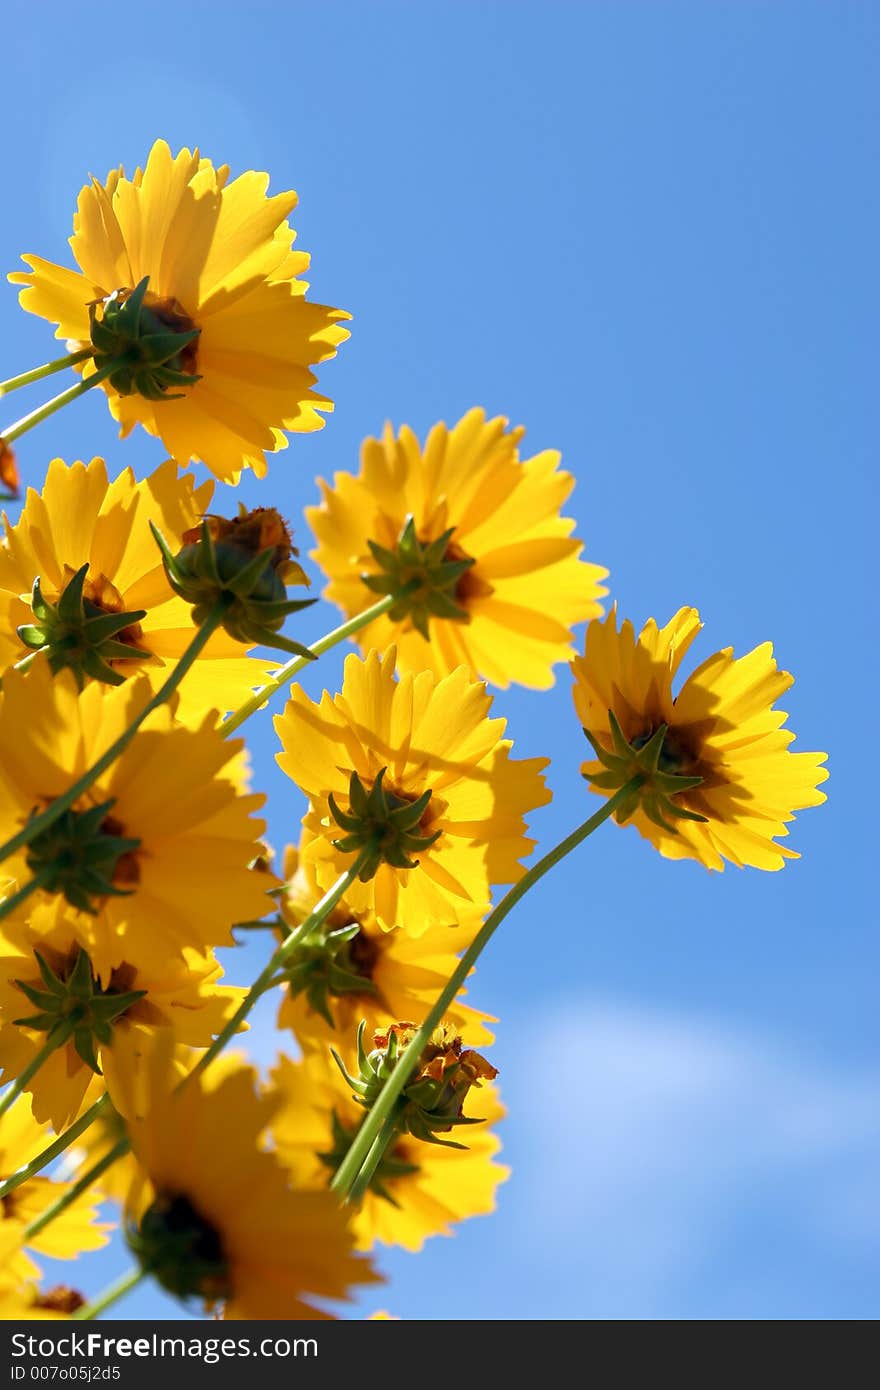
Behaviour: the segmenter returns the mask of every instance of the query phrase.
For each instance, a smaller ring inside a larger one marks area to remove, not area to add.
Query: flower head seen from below
[[[398,1134],[384,1156],[353,1220],[360,1249],[368,1250],[378,1242],[418,1252],[430,1235],[451,1235],[457,1222],[495,1211],[497,1188],[510,1172],[496,1161],[501,1145],[493,1126],[505,1116],[495,1085],[489,1082],[471,1090],[464,1101],[464,1116],[476,1122],[454,1132],[463,1147],[425,1141],[408,1132]],[[311,1054],[297,1064],[282,1056],[272,1076],[284,1103],[272,1127],[279,1154],[290,1169],[296,1182],[320,1188],[327,1185],[344,1156],[365,1114],[341,1076],[331,1071],[319,1054]]]
[[[775,871],[796,853],[775,841],[785,836],[794,812],[826,800],[818,785],[826,779],[825,753],[791,753],[792,733],[783,728],[787,715],[774,709],[775,700],[793,684],[793,676],[777,669],[769,642],[737,660],[731,647],[712,655],[687,677],[675,696],[672,688],[682,660],[701,626],[697,610],[683,607],[663,629],[651,619],[637,636],[629,620],[618,631],[615,613],[588,626],[584,654],[573,662],[575,707],[596,756],[581,769],[593,789],[608,797],[636,777],[642,783],[618,812],[618,819],[630,819],[666,858],[696,860],[711,869],[723,869],[725,862]]]
[[[0,1085],[15,1080],[46,1044],[53,1029],[67,1038],[51,1053],[28,1083],[35,1119],[50,1121],[57,1133],[72,1123],[83,1108],[97,1100],[104,1091],[101,1069],[102,1053],[120,1028],[143,1036],[155,1029],[168,1029],[179,1044],[206,1048],[239,1003],[243,990],[218,984],[223,972],[212,956],[185,949],[184,954],[153,958],[144,968],[124,962],[100,975],[93,970],[88,954],[80,945],[69,905],[58,899],[33,907],[28,925],[6,928],[13,941],[0,958]]]
[[[71,1189],[71,1183],[56,1181],[38,1174],[0,1199],[0,1291],[32,1282],[40,1277],[40,1270],[29,1254],[29,1249],[52,1259],[72,1260],[82,1253],[100,1248],[107,1243],[107,1227],[96,1222],[98,1201],[93,1191],[77,1198],[42,1231],[29,1239],[25,1229]],[[0,1180],[7,1178],[32,1161],[53,1140],[49,1126],[35,1121],[27,1104],[20,1099],[4,1116],[0,1128]]]
[[[559,468],[559,454],[550,450],[521,461],[518,448],[524,432],[475,408],[452,428],[436,424],[423,446],[407,426],[395,436],[389,424],[382,440],[365,440],[360,474],[337,473],[332,487],[322,482],[322,504],[306,511],[319,545],[312,555],[329,579],[326,595],[352,617],[383,595],[408,590],[389,612],[363,628],[356,638],[365,650],[397,643],[401,671],[429,670],[439,677],[462,665],[501,688],[516,683],[541,690],[554,684],[553,665],[571,657],[572,625],[600,615],[606,569],[580,559],[581,543],[571,535],[575,524],[560,513],[574,480]]]
[[[278,1018],[279,1027],[290,1027],[303,1049],[352,1048],[358,1024],[363,1018],[369,1034],[401,1018],[424,1015],[458,964],[456,953],[470,944],[474,929],[433,926],[417,937],[401,931],[384,932],[369,914],[357,917],[343,898],[317,934],[302,941],[286,967],[287,981]],[[291,930],[300,927],[321,897],[313,866],[299,853],[290,847],[284,859],[285,888],[281,901],[284,922]],[[495,1021],[459,1001],[447,1009],[447,1017],[480,1046],[493,1041],[484,1024]]]
[[[31,1280],[5,1288],[0,1275],[0,1321],[49,1320],[69,1319],[77,1310],[85,1305],[86,1300],[75,1288],[59,1285],[42,1290]],[[0,1247],[0,1258],[2,1258],[2,1247]]]
[[[25,907],[56,897],[66,899],[75,933],[100,978],[117,967],[162,968],[170,955],[232,943],[232,924],[261,917],[272,901],[265,895],[277,884],[271,874],[252,871],[264,825],[253,817],[263,798],[237,793],[239,742],[222,738],[212,714],[192,729],[175,721],[173,702],[153,711],[129,746],[74,807],[4,863],[5,873],[22,884],[38,875],[43,886]],[[0,699],[0,835],[9,838],[81,776],[122,733],[151,696],[151,685],[140,675],[115,688],[93,682],[80,693],[69,672],[54,677],[45,663],[26,673],[8,672]]]
[[[357,862],[367,862],[346,893],[347,906],[358,918],[370,913],[382,931],[398,927],[417,936],[432,926],[472,926],[488,909],[492,886],[517,882],[533,842],[525,837],[525,815],[550,800],[542,775],[546,759],[512,760],[503,719],[488,718],[492,699],[464,667],[439,680],[427,671],[395,679],[394,648],[385,653],[346,658],[342,693],[332,698],[326,691],[316,706],[298,686],[275,724],[282,746],[276,761],[309,799],[303,857],[323,893]]]
[[[124,1053],[114,1071],[114,1102],[127,1121],[129,1137],[146,1182],[128,1210],[128,1240],[146,1272],[183,1302],[197,1302],[229,1319],[326,1319],[321,1302],[347,1299],[353,1287],[377,1281],[369,1261],[355,1253],[349,1217],[329,1193],[293,1188],[278,1158],[264,1148],[263,1138],[279,1100],[256,1092],[254,1071],[244,1065],[228,1071],[211,1087],[199,1076],[176,1088],[169,1073],[167,1050],[154,1047],[138,1077],[130,1077]]]
[[[292,191],[268,197],[268,175],[250,171],[230,181],[228,170],[184,148],[175,156],[161,139],[153,145],[145,166],[128,179],[121,168],[111,172],[103,184],[94,179],[81,190],[70,243],[77,271],[31,255],[23,257],[29,268],[8,277],[22,286],[21,306],[57,325],[56,337],[95,351],[86,374],[113,362],[117,365],[103,385],[124,436],[138,423],[163,441],[177,461],[201,460],[221,480],[235,483],[244,467],[265,474],[267,454],[286,446],[284,431],[304,432],[320,428],[333,403],[315,392],[311,367],[331,357],[349,334],[341,325],[347,313],[305,300],[308,255],[292,249],[294,234],[287,219],[298,199]]]
[[[150,525],[157,525],[176,549],[200,523],[214,491],[210,482],[195,488],[189,475],[179,476],[175,462],[166,462],[140,483],[127,468],[111,483],[104,460],[95,457],[88,465],[52,460],[41,491],[30,489],[18,521],[5,523],[5,543],[0,550],[0,669],[5,671],[39,648],[55,670],[70,669],[81,683],[91,679],[117,685],[131,675],[144,671],[155,685],[164,680],[193,637],[189,606],[171,590]],[[265,663],[244,655],[240,640],[222,631],[214,633],[181,687],[182,710],[197,714],[236,707],[265,677]]]
[[[214,515],[203,518],[200,526],[183,533],[184,547],[175,555],[157,526],[151,528],[161,551],[166,575],[173,591],[192,606],[192,622],[201,627],[219,608],[224,632],[241,643],[262,643],[310,659],[313,654],[303,645],[280,633],[286,617],[309,606],[315,600],[288,598],[287,585],[308,586],[309,580],[295,558],[298,554],[286,523],[274,508],[248,509],[240,502],[238,515],[231,519]]]

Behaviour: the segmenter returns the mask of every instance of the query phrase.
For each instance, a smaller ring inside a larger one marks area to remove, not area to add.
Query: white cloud
[[[565,1289],[568,1306],[561,1316],[572,1316],[572,1277],[580,1292],[582,1316],[674,1316],[675,1295],[707,1269],[716,1280],[725,1247],[736,1246],[740,1226],[753,1241],[764,1210],[782,1240],[867,1252],[880,1236],[880,1077],[840,1074],[777,1043],[698,1019],[588,999],[534,1022],[504,1066],[505,1090],[514,1118],[510,1135],[516,1170],[497,1220],[512,1223],[517,1247],[540,1295]],[[751,1251],[757,1269],[761,1262],[759,1248]]]

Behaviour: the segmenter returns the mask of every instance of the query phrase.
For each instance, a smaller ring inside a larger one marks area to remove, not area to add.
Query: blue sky
[[[619,609],[638,623],[693,602],[706,619],[697,659],[726,644],[742,652],[769,638],[798,681],[783,701],[800,748],[829,750],[828,805],[799,817],[791,842],[804,856],[776,875],[665,863],[632,831],[609,826],[524,902],[483,959],[472,1000],[501,1017],[495,1054],[510,1112],[504,1139],[513,1174],[496,1213],[413,1255],[382,1257],[391,1282],[377,1301],[403,1317],[863,1318],[876,1316],[880,1223],[873,776],[858,759],[875,734],[874,514],[875,510],[880,15],[872,3],[374,4],[155,4],[149,11],[95,2],[85,18],[56,3],[7,7],[3,103],[17,130],[4,143],[0,265],[12,270],[22,250],[65,261],[75,194],[88,172],[141,162],[157,134],[299,191],[298,243],[312,253],[312,297],[353,311],[353,338],[320,378],[337,407],[324,432],[300,438],[242,493],[298,519],[318,476],[357,466],[359,441],[389,419],[423,430],[476,404],[528,426],[527,446],[559,448],[578,483],[570,508],[591,558],[607,565]],[[520,754],[550,754],[554,801],[533,825],[546,848],[585,817],[588,800],[576,768],[584,755],[564,669],[554,692],[497,695]],[[36,482],[50,457],[104,456],[143,475],[162,460],[161,445],[142,434],[120,444],[101,398],[86,398],[21,443],[20,466]],[[274,766],[270,720],[249,725],[258,784],[269,793],[273,843],[295,840],[302,804]],[[51,330],[19,311],[10,287],[0,295],[0,377],[51,356]],[[75,1271],[91,1293],[127,1264],[117,1246]],[[178,1315],[154,1290],[139,1290],[119,1310],[135,1318]],[[337,685],[341,655],[308,674],[311,692]],[[277,1043],[266,1022],[253,1033],[255,1056],[268,1061]],[[332,625],[335,612],[319,604],[306,617],[309,637]],[[257,972],[253,948],[230,968],[241,982]]]

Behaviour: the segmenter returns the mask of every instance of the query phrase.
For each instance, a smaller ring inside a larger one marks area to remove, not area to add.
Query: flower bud
[[[465,1049],[460,1036],[451,1025],[441,1024],[434,1031],[400,1096],[396,1130],[424,1141],[458,1149],[467,1147],[450,1140],[439,1139],[436,1134],[464,1125],[483,1123],[482,1119],[463,1115],[463,1104],[470,1090],[496,1078],[498,1070],[473,1049]],[[363,1046],[364,1024],[358,1029],[358,1076],[351,1076],[336,1051],[331,1049],[336,1064],[355,1093],[355,1098],[368,1109],[372,1107],[403,1053],[412,1043],[418,1030],[414,1023],[402,1022],[375,1033],[373,1050],[367,1054]]]
[[[309,580],[296,560],[288,529],[275,508],[259,508],[249,511],[241,503],[238,517],[229,519],[213,515],[205,517],[200,526],[184,533],[184,545],[175,557],[155,524],[150,526],[162,553],[166,574],[173,590],[193,606],[193,621],[200,626],[221,601],[226,606],[222,625],[234,639],[246,643],[259,643],[309,658],[313,655],[308,649],[279,633],[286,616],[309,606],[314,600],[288,600],[286,592],[287,585],[309,585]]]

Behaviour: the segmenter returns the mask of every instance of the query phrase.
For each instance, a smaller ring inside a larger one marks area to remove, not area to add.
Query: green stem
[[[0,1116],[5,1114],[48,1058],[67,1041],[73,1030],[73,1025],[65,1020],[50,1030],[45,1044],[33,1057],[0,1098]],[[25,887],[32,890],[39,885],[39,876]],[[15,898],[21,898],[21,893],[7,901],[11,904],[15,902]],[[0,907],[0,915],[8,904],[4,903]]]
[[[117,369],[118,363],[112,361],[88,377],[78,382],[47,402],[20,418],[0,434],[0,443],[10,444],[35,427],[50,416],[106,379]]]
[[[222,621],[225,611],[234,596],[224,594],[196,633],[192,641],[156,694],[150,699],[122,734],[88,770],[65,792],[59,796],[41,813],[31,818],[20,831],[0,848],[0,862],[24,847],[50,826],[82,796],[92,784],[121,755],[145,720],[166,701],[180,683]]]
[[[76,1121],[29,1163],[15,1172],[0,1184],[0,1201],[23,1183],[39,1173],[74,1143],[110,1103],[109,1095],[106,1093],[97,1101]]]
[[[248,718],[301,671],[312,664],[309,658],[297,657],[281,666],[267,683],[259,689],[224,721],[222,729],[225,736],[233,732]],[[316,656],[320,656],[388,611],[400,598],[399,594],[387,596],[331,631],[310,646],[310,651]]]
[[[370,1110],[329,1186],[347,1200],[354,1187],[363,1166],[370,1158],[375,1140],[394,1111],[396,1103],[432,1034],[463,985],[475,963],[499,926],[529,889],[594,832],[641,783],[641,777],[636,777],[614,794],[598,811],[528,870],[490,914],[398,1062],[375,1103]]]
[[[135,1266],[106,1288],[93,1300],[72,1313],[70,1318],[80,1320],[92,1320],[138,1285],[145,1276],[146,1271],[139,1266]]]
[[[35,661],[47,648],[44,646],[33,650],[14,664],[13,668],[15,671],[24,672],[28,670]]]
[[[361,1200],[367,1191],[374,1175],[387,1149],[396,1135],[398,1128],[398,1117],[395,1106],[385,1120],[371,1147],[346,1199],[349,1203],[356,1204]]]
[[[220,1052],[235,1033],[261,996],[276,983],[274,977],[285,965],[301,940],[323,923],[355,880],[372,851],[372,847],[367,847],[315,906],[301,925],[282,942],[235,1012],[181,1084],[202,1072]]]
[[[51,875],[52,865],[47,865],[38,873],[11,896],[0,901],[0,920],[11,914],[37,890],[44,884]],[[0,1114],[3,1114],[3,1106],[0,1102]]]
[[[48,1208],[28,1224],[22,1235],[22,1243],[25,1244],[40,1232],[82,1196],[101,1175],[114,1163],[128,1152],[130,1145],[127,1137],[118,1141],[107,1153],[78,1179]]]
[[[247,994],[238,1009],[194,1067],[181,1082],[181,1086],[200,1073],[224,1047],[265,990],[274,982],[272,978],[278,968],[284,964],[300,940],[323,922],[355,879],[372,849],[364,850],[355,862],[337,881],[318,903],[299,928],[285,939]],[[59,1215],[98,1179],[104,1171],[130,1150],[130,1139],[124,1135],[108,1152],[80,1177],[69,1191],[64,1194],[26,1229],[25,1238],[35,1235]]]
[[[31,370],[12,377],[0,382],[0,397],[10,394],[14,390],[28,385],[51,375],[67,367],[71,367],[88,358],[92,357],[94,351],[91,346],[49,362]]]

